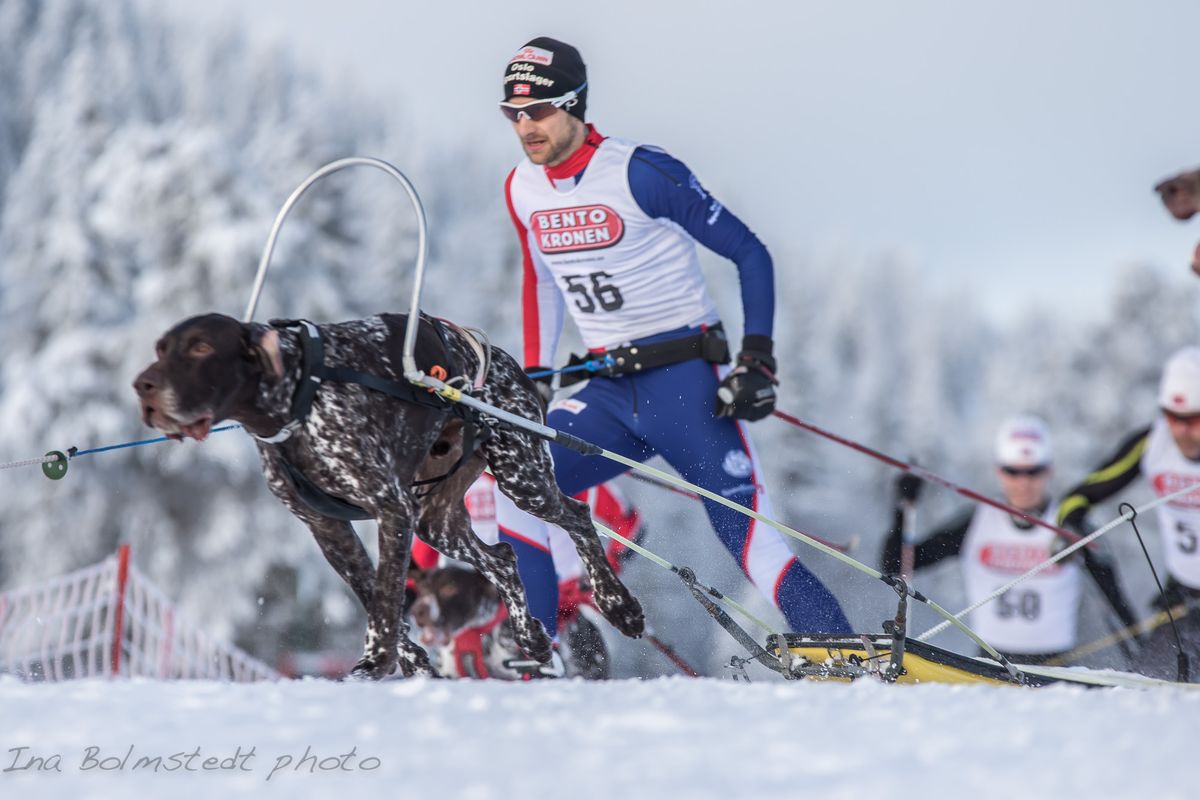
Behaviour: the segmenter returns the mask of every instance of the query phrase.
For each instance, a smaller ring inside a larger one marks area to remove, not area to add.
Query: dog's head
[[[155,345],[156,359],[134,381],[143,421],[171,438],[180,439],[187,437],[204,440],[215,423],[253,410],[256,390],[261,380],[277,380],[284,374],[277,331],[264,325],[242,323],[230,317],[218,314],[207,314],[186,319],[165,333]]]
[[[444,646],[465,628],[484,623],[494,616],[498,608],[499,595],[495,587],[476,571],[454,567],[443,567],[419,574],[415,579],[417,596],[411,609],[413,621],[420,630],[421,644]]]

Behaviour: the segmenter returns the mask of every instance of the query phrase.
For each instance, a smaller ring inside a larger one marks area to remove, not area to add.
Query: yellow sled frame
[[[905,639],[900,659],[893,659],[896,639],[886,634],[849,636],[789,634],[770,635],[765,650],[786,666],[785,677],[849,682],[868,675],[899,684],[919,684],[924,683],[1014,685],[1036,686],[1059,682],[1059,678],[1032,674],[1024,670],[1024,683],[1018,682],[999,664],[958,654],[911,639]]]
[[[994,685],[1037,687],[1053,685],[1070,685],[1091,688],[1099,687],[1200,689],[1200,684],[1174,682],[1126,672],[1015,664],[1021,678],[1015,679],[1008,670],[992,660],[965,656],[905,637],[900,652],[895,646],[898,639],[889,634],[843,635],[814,634],[810,635],[788,633],[771,635],[761,655],[778,661],[777,672],[790,679],[851,682],[864,676],[899,684],[921,684]]]
[[[694,596],[726,631],[747,650],[749,658],[733,657],[730,665],[735,671],[734,676],[746,679],[745,666],[755,662],[789,679],[851,682],[865,676],[888,683],[1012,686],[1038,687],[1050,685],[1072,685],[1092,688],[1120,686],[1130,688],[1169,686],[1200,690],[1200,684],[1170,682],[1129,673],[1001,663],[987,659],[968,657],[906,637],[907,609],[907,590],[902,581],[895,586],[899,599],[896,616],[882,623],[883,632],[875,634],[771,634],[764,647],[759,645],[720,608],[700,592],[688,570],[684,569],[681,575]]]

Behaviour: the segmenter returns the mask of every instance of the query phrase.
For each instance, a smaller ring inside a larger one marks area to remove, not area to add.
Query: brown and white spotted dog
[[[645,625],[641,607],[612,571],[592,525],[587,504],[562,495],[555,483],[547,445],[533,436],[502,426],[456,472],[423,497],[414,495],[413,481],[445,474],[463,452],[463,421],[445,410],[411,403],[357,384],[326,382],[319,387],[308,415],[291,437],[277,444],[257,442],[269,489],[309,527],[327,560],[352,589],[369,614],[364,653],[351,675],[377,679],[391,674],[398,664],[404,675],[434,674],[426,652],[408,639],[402,608],[413,531],[440,552],[473,566],[497,587],[508,609],[519,645],[531,657],[544,663],[551,657],[551,643],[542,625],[529,612],[512,549],[506,544],[486,545],[473,534],[462,496],[487,465],[495,476],[498,487],[522,509],[569,532],[593,584],[598,608],[626,636],[639,637]],[[203,440],[216,423],[234,419],[258,437],[273,437],[287,423],[303,364],[300,335],[292,329],[242,321],[211,313],[185,320],[164,334],[156,344],[156,360],[134,380],[144,422],[171,437]],[[402,351],[407,316],[387,314],[360,320],[317,326],[324,342],[324,362],[403,383]],[[541,422],[544,413],[534,386],[511,356],[495,347],[483,387],[471,391],[480,400],[520,416]],[[315,511],[303,501],[283,468],[284,458],[322,492],[365,510],[379,523],[379,566],[374,566],[350,523]],[[449,329],[445,340],[423,319],[414,352],[419,368],[428,371],[435,365],[455,364],[464,375],[475,375],[481,359],[461,331]]]

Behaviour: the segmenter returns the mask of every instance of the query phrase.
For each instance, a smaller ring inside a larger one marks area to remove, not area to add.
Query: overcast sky
[[[659,144],[689,164],[705,184],[759,234],[786,270],[789,253],[840,252],[862,256],[898,251],[947,288],[967,288],[994,318],[1011,319],[1030,302],[1052,304],[1075,319],[1097,314],[1117,269],[1127,261],[1150,261],[1184,279],[1200,228],[1171,221],[1151,191],[1154,182],[1179,168],[1200,165],[1200,103],[1196,99],[1200,4],[1190,0],[1114,3],[1007,0],[1003,2],[702,2],[508,3],[281,0],[208,0],[174,12],[244,28],[249,35],[293,47],[304,61],[400,114],[424,143],[472,146],[496,175],[479,190],[500,192],[500,180],[520,155],[515,139],[496,109],[503,66],[520,45],[536,35],[552,35],[579,46],[589,69],[589,117],[603,133]]]

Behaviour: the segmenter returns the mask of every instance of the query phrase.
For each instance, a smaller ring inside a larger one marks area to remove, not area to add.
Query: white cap
[[[1158,401],[1161,408],[1184,415],[1200,413],[1200,347],[1188,346],[1174,353],[1166,363],[1160,384]]]
[[[998,431],[995,442],[995,457],[998,465],[1022,468],[1048,466],[1052,460],[1052,444],[1048,429],[1043,420],[1033,415],[1018,415],[1007,420]]]

